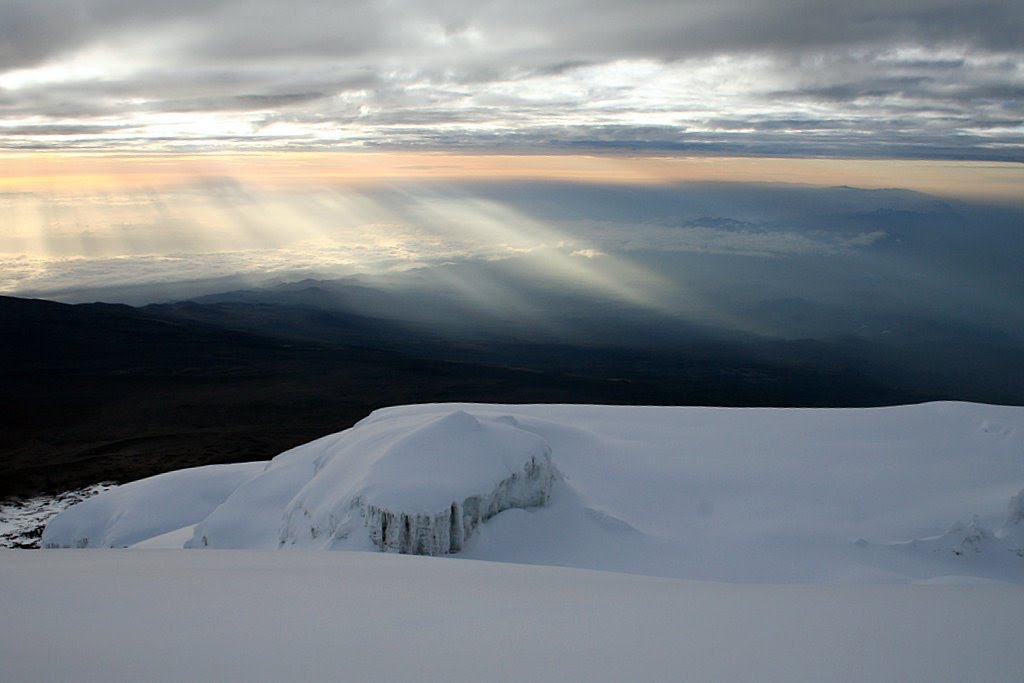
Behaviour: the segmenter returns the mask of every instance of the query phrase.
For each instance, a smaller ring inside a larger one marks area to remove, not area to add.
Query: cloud
[[[81,27],[84,22],[79,6],[75,3],[62,2],[42,3],[27,3],[16,0],[4,0],[0,5],[0,68],[9,69],[34,65],[81,44]]]
[[[392,2],[338,2],[334,0],[297,0],[288,4],[269,0],[180,0],[172,4],[153,0],[50,0],[44,3],[4,0],[0,7],[5,66],[31,64],[125,31],[155,31],[188,26],[195,34],[190,54],[201,57],[262,58],[285,54],[329,56],[363,54],[377,50],[416,50],[428,46],[467,51],[485,46],[508,52],[566,53],[561,63],[577,63],[590,54],[600,60],[618,57],[676,58],[693,54],[758,50],[799,50],[829,46],[950,43],[999,50],[1019,49],[1024,10],[1013,0],[955,3],[939,0],[909,0],[899,3],[876,0],[841,4],[824,0],[728,0],[711,5],[697,0],[569,0],[558,3],[531,1],[507,3],[460,0],[400,0]]]
[[[1024,44],[1024,7],[1016,0],[837,3],[823,0],[729,0],[714,4],[692,0],[577,0],[509,3],[460,0],[395,0],[387,2],[192,0],[170,3],[147,0],[0,0],[0,130],[0,147],[24,149],[53,144],[36,140],[30,127],[83,126],[68,144],[74,148],[174,149],[176,136],[189,148],[197,137],[238,136],[241,145],[302,147],[347,146],[399,147],[532,145],[545,148],[648,149],[704,154],[773,154],[792,149],[801,154],[898,156],[1021,160],[1024,147]],[[136,127],[136,135],[104,134],[102,128]],[[183,132],[201,114],[207,129]]]
[[[643,297],[625,283],[651,280],[629,265],[634,254],[715,254],[775,259],[796,256],[835,256],[864,250],[889,238],[893,216],[946,215],[950,209],[912,193],[751,186],[658,188],[563,186],[435,184],[356,191],[324,190],[266,194],[228,177],[210,178],[165,194],[149,189],[119,194],[37,196],[0,193],[0,209],[13,225],[0,239],[0,290],[34,294],[115,285],[207,279],[239,275],[251,278],[348,275],[357,272],[382,272],[460,260],[487,262],[521,256],[552,275],[609,292],[621,300],[641,301]],[[880,207],[900,210],[876,215]]]

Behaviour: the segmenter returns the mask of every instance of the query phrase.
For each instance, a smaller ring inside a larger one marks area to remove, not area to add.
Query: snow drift
[[[1019,640],[1024,591],[1013,585],[932,586],[882,585],[831,586],[716,583],[494,562],[448,561],[382,552],[172,551],[7,551],[0,551],[0,670],[5,681],[63,683],[216,681],[220,683],[381,681],[521,683],[525,681],[687,683],[754,681],[759,683],[830,682],[1020,683],[1024,654]]]
[[[122,485],[79,503],[57,515],[46,525],[41,541],[42,548],[91,548],[126,547],[147,539],[199,522],[217,507],[241,484],[263,470],[262,462],[206,466],[167,473]]]

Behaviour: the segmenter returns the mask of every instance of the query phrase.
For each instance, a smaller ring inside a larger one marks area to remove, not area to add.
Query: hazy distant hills
[[[859,340],[774,342],[696,334],[684,344],[677,329],[660,342],[640,346],[580,336],[578,343],[550,343],[505,337],[483,325],[477,337],[458,336],[442,325],[432,334],[421,325],[345,312],[327,282],[323,288],[309,284],[282,292],[241,292],[206,303],[189,302],[140,308],[101,304],[73,305],[0,297],[0,434],[0,494],[13,494],[72,486],[100,480],[127,480],[190,465],[269,458],[284,449],[350,425],[377,407],[408,403],[446,401],[744,405],[874,405],[948,398],[1024,403],[1024,383],[1003,374],[999,392],[990,376],[967,383],[956,367],[918,368],[911,349],[882,347]],[[905,361],[905,370],[886,375],[885,366]],[[955,333],[945,354],[956,356]],[[289,303],[259,303],[264,296]],[[612,322],[591,319],[595,329]]]
[[[436,269],[409,274],[385,287],[369,287],[357,280],[308,281],[208,296],[187,304],[149,306],[143,309],[160,315],[198,319],[247,332],[324,342],[346,341],[435,359],[546,370],[600,378],[626,378],[665,388],[670,401],[734,405],[869,405],[939,398],[998,403],[1024,403],[1024,342],[998,328],[1008,322],[987,326],[922,310],[901,298],[895,289],[886,296],[866,292],[843,301],[828,301],[817,290],[807,295],[753,300],[729,311],[763,333],[745,332],[712,323],[594,298],[587,293],[547,287],[514,272],[513,267],[490,264],[486,279],[531,305],[526,311],[479,305],[464,294],[441,284]],[[448,279],[475,282],[485,279],[477,264],[450,264]],[[770,276],[800,266],[791,259]]]

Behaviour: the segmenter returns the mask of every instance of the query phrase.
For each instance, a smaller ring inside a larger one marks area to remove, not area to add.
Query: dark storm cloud
[[[943,129],[930,134],[922,132],[909,135],[900,129],[888,130],[878,127],[865,134],[862,129],[846,132],[842,126],[820,131],[688,132],[669,127],[575,126],[535,129],[521,131],[462,134],[434,130],[428,127],[391,127],[387,136],[376,135],[359,140],[364,146],[383,149],[414,148],[433,150],[497,151],[505,154],[520,151],[555,153],[568,150],[584,153],[603,152],[650,154],[673,153],[697,156],[754,156],[784,158],[810,158],[819,157],[856,158],[946,159],[953,160],[983,159],[989,161],[1024,162],[1019,146],[1004,147],[992,144],[992,137],[963,134],[951,137]],[[320,148],[329,149],[333,145],[326,143]]]
[[[1024,85],[996,84],[942,84],[926,77],[901,77],[897,78],[872,78],[862,81],[771,93],[772,97],[802,99],[814,101],[828,101],[847,102],[868,98],[881,98],[893,96],[908,97],[921,101],[927,100],[939,103],[977,103],[992,102],[1018,106],[1024,101]]]
[[[828,0],[727,0],[710,4],[701,0],[641,0],[626,3],[619,0],[572,0],[558,3],[448,3],[446,7],[462,14],[466,23],[478,22],[484,25],[504,24],[507,30],[539,30],[549,36],[558,36],[557,42],[580,59],[606,58],[610,55],[678,58],[697,54],[770,50],[787,51],[855,46],[875,46],[911,42],[928,45],[943,43],[974,46],[995,50],[1020,50],[1024,24],[1024,7],[1015,0],[997,0],[977,2],[951,2],[943,0],[836,2]]]
[[[862,147],[887,156],[913,150],[917,157],[934,141],[936,157],[1012,158],[1024,148],[1024,132],[1017,123],[1024,115],[1024,4],[1017,0],[917,0],[844,3],[815,0],[701,0],[567,0],[557,3],[535,1],[395,0],[374,2],[235,0],[45,0],[0,0],[0,123],[19,128],[18,139],[0,138],[0,148],[31,144],[30,125],[119,127],[146,113],[234,114],[258,131],[283,123],[333,128],[359,144],[403,146],[512,144],[655,148],[755,153],[780,147],[833,155]],[[644,91],[644,75],[619,79],[601,70],[622,60],[649,60],[682,76],[717,64],[687,96]],[[19,71],[73,60],[106,59],[98,74],[80,74],[71,66],[58,73],[19,77]],[[979,130],[1001,128],[994,121],[1008,122],[995,140],[977,136]],[[294,144],[318,144],[310,134],[297,134]],[[651,115],[661,119],[649,132]]]
[[[120,0],[46,0],[42,2],[26,2],[22,0],[0,0],[0,69],[18,68],[35,65],[58,55],[73,51],[93,41],[102,40],[125,30],[151,30],[185,15],[197,20],[216,8],[219,3],[196,0],[182,0],[171,3],[147,1],[127,2]]]
[[[124,125],[60,124],[41,124],[39,125],[5,126],[0,125],[0,134],[18,136],[65,136],[92,135],[124,131],[131,127]]]
[[[342,55],[359,53],[384,44],[383,29],[392,18],[385,13],[386,3],[336,2],[329,0],[304,0],[288,3],[265,0],[176,0],[172,2],[149,0],[50,0],[43,2],[26,2],[22,0],[0,0],[0,68],[14,68],[34,65],[93,43],[117,39],[122,36],[157,34],[164,31],[179,31],[190,36],[188,52],[176,56],[187,61],[212,58],[253,59],[300,55]]]
[[[0,97],[0,116],[38,115],[54,117],[102,117],[141,111],[187,112],[210,111],[252,111],[287,109],[346,92],[372,88],[377,82],[376,76],[366,72],[350,74],[303,74],[304,78],[246,67],[235,70],[223,69],[172,69],[146,70],[131,78],[90,80],[54,85],[27,86],[19,90],[17,96]]]
[[[223,97],[211,97],[180,100],[165,100],[158,103],[155,107],[158,111],[179,112],[225,111],[259,111],[309,103],[327,97],[327,93],[317,92],[302,93],[263,94],[255,95],[234,95]]]
[[[511,53],[541,52],[546,69],[617,56],[676,58],[697,54],[770,50],[786,51],[853,46],[877,46],[911,42],[924,45],[952,44],[998,51],[1019,51],[1024,41],[1024,6],[1016,0],[985,0],[978,2],[950,2],[946,0],[869,0],[856,3],[798,0],[729,1],[712,4],[696,0],[569,0],[565,2],[490,2],[447,0],[395,2],[340,2],[329,0],[300,0],[288,3],[265,0],[180,0],[173,3],[151,0],[48,0],[44,2],[4,0],[0,3],[0,67],[26,66],[125,31],[145,32],[177,27],[194,32],[193,57],[252,58],[304,55],[348,55],[386,48],[398,51],[422,41],[427,26],[455,42],[471,33],[517,39]]]
[[[0,70],[28,66],[47,59],[57,53],[80,46],[90,32],[86,15],[79,3],[57,1],[40,3],[21,2],[17,0],[4,0],[0,5]]]

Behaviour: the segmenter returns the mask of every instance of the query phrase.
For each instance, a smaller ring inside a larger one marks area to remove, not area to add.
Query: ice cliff
[[[359,547],[363,541],[382,550],[413,554],[438,555],[460,552],[480,524],[509,508],[534,508],[547,504],[558,474],[551,460],[551,448],[543,438],[523,428],[512,417],[482,418],[457,410],[423,419],[381,419],[364,421],[331,442],[318,442],[316,448],[298,448],[274,459],[263,474],[244,485],[197,527],[189,547],[237,547],[236,539],[246,537],[246,546],[320,548]],[[268,516],[268,491],[274,491],[271,513],[279,519],[277,538],[259,537]]]
[[[470,495],[460,501],[454,501],[440,512],[424,513],[397,511],[361,501],[361,513],[369,530],[370,539],[377,547],[402,553],[434,555],[459,552],[479,525],[502,511],[514,508],[530,508],[545,505],[550,497],[552,485],[556,477],[548,449],[538,456],[532,454],[519,470],[502,479],[489,493]]]

